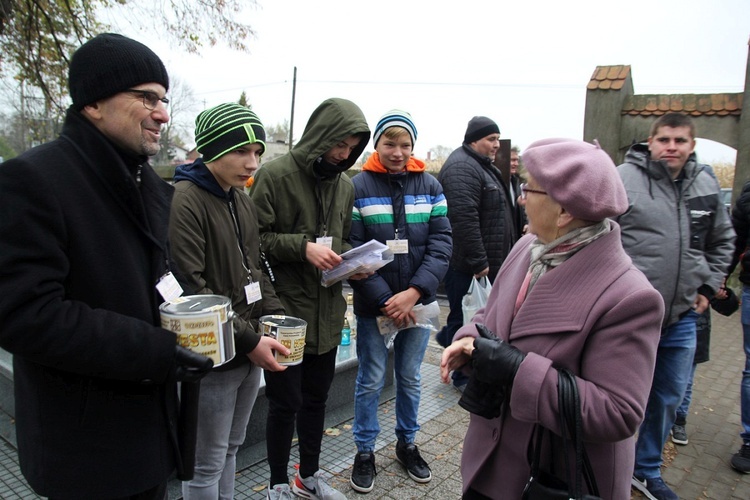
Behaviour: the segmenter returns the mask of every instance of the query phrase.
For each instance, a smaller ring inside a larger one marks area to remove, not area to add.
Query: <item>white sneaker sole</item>
[[[355,484],[353,480],[351,478],[350,480],[350,485],[352,489],[360,493],[368,493],[372,491],[374,487],[374,480],[373,483],[368,487],[363,487]]]
[[[687,445],[689,441],[687,438],[683,440],[675,438],[675,437],[672,430],[670,430],[670,436],[671,440],[674,444],[683,445]]]
[[[650,500],[658,500],[651,495],[647,489],[646,484],[634,477],[631,477],[631,485],[646,497]]]
[[[416,482],[422,484],[427,483],[431,481],[432,476],[430,470],[430,475],[426,478],[421,478],[412,474],[408,469],[405,463],[402,461],[397,457],[396,458],[397,462],[404,466],[410,478]]]

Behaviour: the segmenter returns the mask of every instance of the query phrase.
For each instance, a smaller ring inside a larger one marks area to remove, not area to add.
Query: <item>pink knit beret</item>
[[[534,142],[522,153],[523,165],[544,191],[575,218],[590,221],[597,221],[620,215],[628,209],[628,198],[623,184],[612,160],[596,141],[592,144],[574,139],[551,138]]]

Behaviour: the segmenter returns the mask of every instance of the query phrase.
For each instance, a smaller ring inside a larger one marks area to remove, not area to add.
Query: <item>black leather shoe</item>
[[[431,479],[431,472],[430,468],[426,462],[421,456],[416,445],[412,443],[408,444],[401,440],[398,440],[396,448],[396,456],[398,461],[405,466],[410,477],[415,481],[419,483],[428,483]]]
[[[373,452],[358,452],[355,458],[350,481],[351,487],[356,491],[362,493],[368,493],[374,488],[374,478],[376,474],[375,459]]]

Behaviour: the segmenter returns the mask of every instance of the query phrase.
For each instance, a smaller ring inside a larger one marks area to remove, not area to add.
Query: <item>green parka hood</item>
[[[362,154],[370,138],[370,131],[365,118],[359,107],[351,101],[340,98],[330,98],[321,103],[312,114],[299,141],[292,149],[290,153],[296,164],[310,175],[313,175],[313,167],[316,161],[334,146],[351,135],[361,135],[360,142],[347,159],[339,164],[343,170],[350,168]]]

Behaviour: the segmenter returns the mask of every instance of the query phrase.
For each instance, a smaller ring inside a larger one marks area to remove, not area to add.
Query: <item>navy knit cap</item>
[[[469,144],[494,133],[500,134],[499,126],[494,121],[487,117],[483,116],[475,116],[469,121],[464,138],[464,143]]]
[[[150,49],[141,43],[118,34],[103,33],[89,40],[74,52],[70,62],[68,79],[69,89],[74,108],[79,111],[87,105],[145,83],[159,83],[168,91],[169,79],[167,71],[160,58]]]
[[[196,126],[195,131],[197,150],[202,154],[204,163],[209,163],[230,152],[248,144],[260,143],[262,147],[261,154],[266,151],[265,141],[266,137],[264,128],[260,120],[254,112],[248,108],[236,103],[224,103],[201,112],[196,119]]]
[[[382,116],[379,120],[375,128],[373,136],[373,146],[377,148],[377,143],[380,137],[386,129],[397,126],[406,129],[411,138],[413,148],[416,141],[417,135],[417,130],[412,120],[411,116],[408,112],[396,109],[393,109]]]

